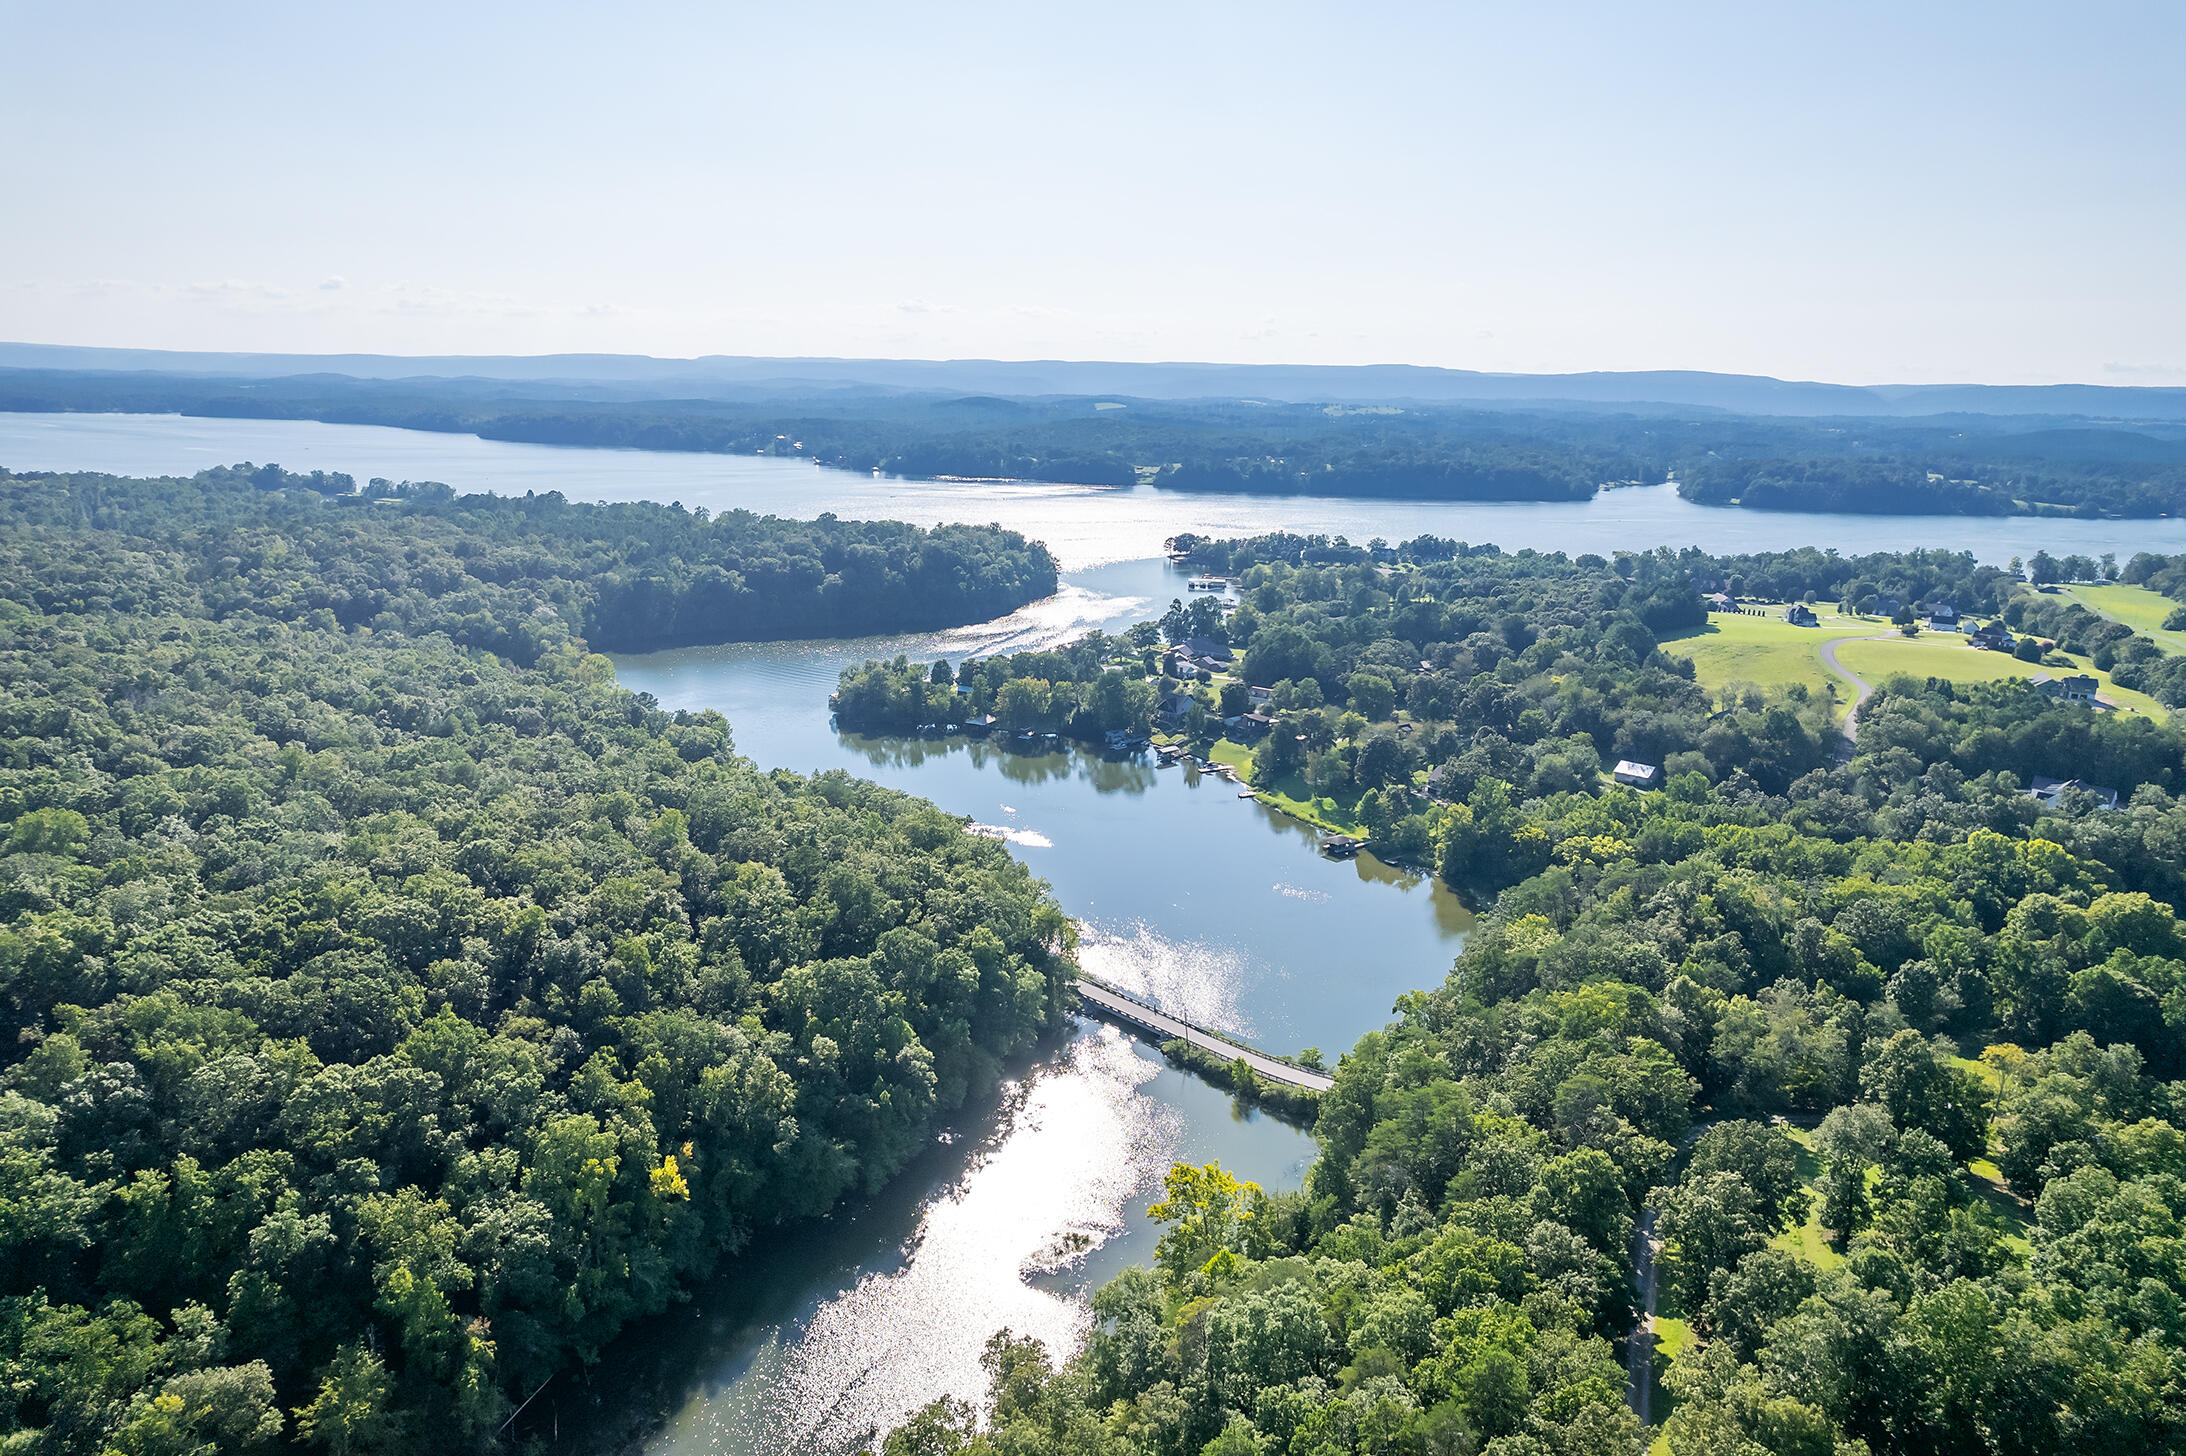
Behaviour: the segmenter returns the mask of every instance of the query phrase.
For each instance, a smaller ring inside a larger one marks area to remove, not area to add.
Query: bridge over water
[[[1272,1081],[1321,1093],[1333,1086],[1333,1078],[1274,1058],[1168,1014],[1111,987],[1081,976],[1075,984],[1088,1012],[1158,1035],[1164,1039],[1177,1038],[1229,1060],[1242,1058],[1257,1075]]]

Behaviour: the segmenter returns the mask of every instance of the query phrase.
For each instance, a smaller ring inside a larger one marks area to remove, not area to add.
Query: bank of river
[[[1469,924],[1463,908],[1432,882],[1365,857],[1338,864],[1318,856],[1313,834],[1209,777],[1063,748],[1032,753],[962,740],[872,740],[833,732],[824,705],[842,664],[868,656],[961,657],[1042,645],[1158,611],[1183,583],[1156,555],[1163,537],[1188,529],[1232,535],[1298,529],[1395,540],[1417,534],[1580,552],[1698,544],[1714,551],[1826,546],[1849,552],[1947,544],[1999,562],[2014,554],[2186,549],[2186,523],[1767,515],[1690,506],[1666,488],[1611,491],[1589,503],[1481,505],[1222,496],[1014,484],[943,484],[864,477],[771,459],[520,445],[371,427],[150,416],[0,414],[0,466],[167,475],[245,459],[510,493],[559,490],[577,500],[669,499],[714,510],[1000,522],[1051,543],[1069,572],[1061,594],[994,624],[891,642],[745,645],[618,658],[621,681],[672,708],[719,708],[732,722],[740,750],[763,764],[810,772],[840,768],[909,791],[999,830],[1082,926],[1088,968],[1183,1015],[1285,1053],[1318,1044],[1331,1059],[1387,1017],[1397,995],[1442,979]],[[1089,1022],[1069,1044],[1028,1065],[872,1204],[797,1233],[729,1269],[688,1305],[620,1340],[598,1369],[554,1382],[525,1417],[528,1430],[584,1450],[631,1435],[660,1453],[843,1453],[938,1393],[978,1394],[980,1344],[1001,1324],[1066,1347],[1083,1333],[1090,1287],[1152,1251],[1145,1206],[1170,1159],[1216,1159],[1272,1187],[1296,1186],[1313,1152],[1309,1138],[1161,1065],[1151,1050]]]

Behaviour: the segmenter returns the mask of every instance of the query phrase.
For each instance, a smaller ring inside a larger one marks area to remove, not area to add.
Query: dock
[[[1333,1086],[1333,1078],[1276,1059],[1172,1016],[1108,986],[1082,976],[1074,983],[1088,1012],[1136,1029],[1152,1033],[1164,1040],[1177,1038],[1224,1058],[1244,1060],[1256,1074],[1271,1081],[1323,1093]]]

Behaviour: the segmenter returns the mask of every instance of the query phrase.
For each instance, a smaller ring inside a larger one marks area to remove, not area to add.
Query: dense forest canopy
[[[0,1043],[0,1429],[9,1452],[169,1453],[310,1447],[344,1453],[477,1449],[538,1385],[735,1253],[890,1178],[944,1116],[1066,1019],[1067,926],[1045,889],[1002,849],[924,803],[838,775],[763,774],[738,756],[717,714],[669,714],[614,686],[612,666],[571,635],[605,610],[585,566],[823,554],[933,553],[952,535],[519,502],[300,500],[218,472],[190,483],[8,477],[0,536],[0,1004],[12,1033]],[[1000,556],[1045,562],[998,532],[971,534]]]
[[[805,522],[650,504],[578,505],[559,496],[454,495],[446,486],[373,482],[359,493],[349,476],[244,465],[149,482],[101,475],[0,473],[0,528],[9,551],[28,560],[55,549],[76,562],[63,582],[12,575],[3,589],[39,606],[156,602],[172,607],[182,592],[217,616],[231,599],[288,620],[432,632],[525,661],[561,626],[605,650],[643,650],[688,644],[929,630],[991,619],[1055,592],[1058,572],[1047,548],[1001,528],[820,520]]]
[[[220,417],[297,418],[469,433],[509,441],[792,456],[844,468],[920,477],[1010,478],[1123,487],[1141,482],[1181,490],[1462,500],[1585,500],[1603,485],[1678,479],[1686,496],[1705,504],[1820,511],[2158,516],[2186,511],[2186,432],[2173,423],[1952,415],[1910,419],[1783,418],[1664,406],[1630,410],[1548,403],[1482,408],[1396,399],[1383,404],[1071,397],[1012,398],[876,391],[858,387],[677,400],[633,398],[609,388],[483,380],[361,380],[329,375],[243,380],[171,375],[0,369],[0,408],[15,410],[162,410]]]
[[[1360,1039],[1319,1104],[1319,1156],[1300,1193],[1271,1195],[1213,1165],[1171,1171],[1157,1268],[1129,1271],[1095,1294],[1092,1338],[1071,1358],[1003,1330],[989,1343],[985,1402],[939,1401],[886,1439],[888,1456],[1586,1456],[1643,1449],[1619,1350],[1641,1311],[1630,1250],[1644,1216],[1659,1242],[1658,1313],[1682,1338],[1652,1407],[1672,1456],[2156,1456],[2186,1437],[2186,743],[2175,728],[2098,716],[2007,684],[1892,680],[1865,705],[1850,758],[1820,753],[1830,725],[1793,697],[1709,711],[1649,634],[1688,616],[1694,587],[1734,578],[1813,592],[1942,592],[1988,607],[2029,594],[2012,579],[1951,554],[1560,559],[1423,541],[1396,548],[1281,537],[1190,545],[1196,560],[1242,572],[1244,603],[1227,623],[1250,674],[1291,673],[1281,728],[1317,764],[1355,747],[1350,772],[1386,773],[1381,841],[1429,860],[1488,907],[1444,985],[1400,999],[1394,1024]],[[1666,731],[1673,773],[1656,793],[1602,783],[1599,758]],[[2110,774],[2131,789],[2119,809],[2073,792],[2043,803],[2019,791],[2026,771]],[[1370,722],[1400,680],[1420,726],[1402,738]],[[1207,628],[1180,605],[1156,637]]]

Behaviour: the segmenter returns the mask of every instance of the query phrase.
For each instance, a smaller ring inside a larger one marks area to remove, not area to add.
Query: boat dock
[[[1243,1059],[1256,1074],[1272,1081],[1323,1093],[1333,1086],[1333,1078],[1274,1058],[1172,1016],[1108,986],[1082,976],[1074,983],[1088,1012],[1166,1039],[1180,1038],[1197,1047],[1229,1059]]]

